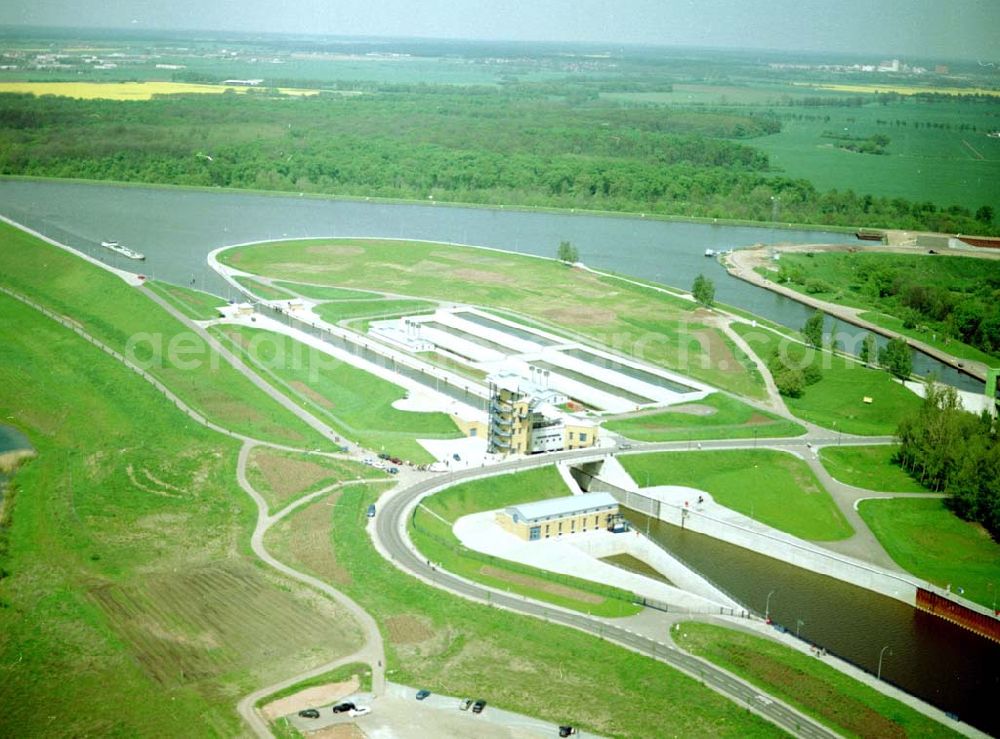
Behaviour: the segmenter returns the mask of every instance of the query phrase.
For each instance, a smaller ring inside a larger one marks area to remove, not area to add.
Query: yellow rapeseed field
[[[162,81],[144,82],[100,83],[91,82],[0,82],[0,93],[32,93],[36,95],[53,95],[84,99],[147,100],[154,95],[187,94],[195,93],[218,94],[231,90],[240,93],[252,89],[263,89],[240,86],[229,86],[182,83]],[[320,92],[316,90],[290,88],[279,88],[281,93],[289,95],[315,95]]]
[[[952,95],[985,95],[1000,97],[1000,91],[981,88],[963,88],[895,85],[861,84],[854,85],[846,84],[810,84],[798,83],[803,86],[836,91],[862,93],[891,92],[903,95],[910,95],[924,93],[934,93]]]

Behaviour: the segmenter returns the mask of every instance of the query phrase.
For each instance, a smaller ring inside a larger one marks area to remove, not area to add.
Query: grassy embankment
[[[195,320],[211,320],[220,317],[217,309],[226,305],[226,301],[217,296],[197,290],[159,281],[148,281],[145,286],[162,297],[188,317]]]
[[[548,466],[523,472],[468,482],[438,493],[426,499],[415,511],[409,527],[413,542],[425,557],[447,570],[498,589],[504,589],[575,610],[608,617],[626,616],[637,613],[640,609],[632,604],[632,596],[629,592],[481,554],[465,547],[453,533],[452,526],[462,515],[503,508],[508,505],[570,495],[565,484],[554,467]]]
[[[344,491],[331,509],[324,500],[294,513],[286,524],[293,530],[317,508],[342,578],[337,585],[372,613],[382,628],[392,680],[446,694],[481,696],[496,706],[610,736],[778,736],[781,731],[673,669],[580,632],[453,597],[399,572],[375,551],[365,531],[366,508],[378,495],[370,489],[357,485]]]
[[[929,737],[959,736],[955,732],[902,703],[850,677],[817,659],[765,638],[722,627],[685,621],[673,636],[680,647],[736,674],[845,736],[887,737],[899,735]]]
[[[277,281],[273,284],[279,288],[303,297],[315,300],[348,300],[379,299],[384,296],[380,293],[329,287],[327,286],[295,282]]]
[[[621,456],[620,461],[639,486],[672,485],[687,486],[710,493],[716,502],[779,530],[807,540],[832,541],[851,537],[853,530],[830,496],[822,487],[813,473],[803,461],[787,453],[770,450],[727,450],[723,451],[675,452]]]
[[[266,283],[241,275],[234,276],[235,281],[255,295],[264,300],[286,300],[295,297],[292,293],[283,290]]]
[[[455,438],[462,436],[449,416],[441,412],[429,413],[396,410],[391,404],[407,396],[403,388],[285,336],[260,329],[238,326],[219,326],[212,329],[215,334],[232,342],[233,347],[250,359],[267,379],[277,382],[281,390],[298,401],[302,406],[334,427],[345,437],[369,449],[391,453],[415,463],[432,462],[434,458],[416,442],[416,438]]]
[[[889,500],[865,500],[860,503],[859,512],[887,552],[900,567],[941,587],[951,585],[953,591],[964,590],[964,597],[988,607],[1000,604],[1000,546],[981,525],[961,520],[946,508],[943,499],[898,498]]]
[[[762,380],[749,359],[719,331],[705,324],[706,316],[690,301],[610,277],[600,276],[552,261],[480,249],[418,242],[343,239],[302,241],[243,247],[222,253],[219,258],[229,266],[273,278],[288,280],[302,279],[304,265],[309,267],[309,279],[333,286],[379,290],[421,298],[445,300],[501,308],[516,306],[518,311],[557,327],[558,332],[589,342],[612,347],[626,355],[673,369],[737,393],[761,398],[765,394]]]
[[[362,300],[325,302],[316,306],[315,311],[323,320],[334,324],[348,319],[365,318],[375,320],[414,314],[424,314],[433,313],[437,308],[437,304],[428,301],[403,299],[396,300],[388,299],[366,299]]]
[[[621,434],[631,439],[644,442],[707,439],[761,438],[797,436],[805,433],[805,429],[798,424],[765,411],[759,410],[726,395],[716,393],[700,401],[660,413],[639,415],[629,418],[605,422],[604,428]]]
[[[819,363],[822,368],[822,377],[819,382],[807,387],[800,398],[784,398],[790,411],[800,418],[827,428],[848,433],[866,435],[890,435],[895,433],[899,420],[906,414],[916,411],[922,402],[921,398],[894,380],[887,371],[868,368],[843,356],[824,351],[811,353],[811,361]],[[787,340],[770,331],[741,324],[734,324],[734,329],[744,337],[755,352],[765,361]],[[864,397],[871,397],[873,401],[870,405],[863,402]]]
[[[84,329],[119,352],[132,355],[135,360],[148,365],[148,371],[186,402],[223,427],[258,438],[285,444],[329,448],[329,442],[317,432],[257,389],[252,383],[209,348],[204,341],[143,294],[141,289],[129,287],[119,278],[10,226],[0,224],[0,284],[13,290],[76,322]]]
[[[265,447],[257,447],[252,451],[247,463],[246,476],[253,488],[263,496],[272,513],[302,497],[326,487],[345,481],[385,478],[387,474],[381,470],[350,460],[293,452]]]
[[[1000,261],[966,256],[914,254],[821,252],[817,253],[786,253],[782,255],[781,271],[790,277],[785,286],[816,298],[863,310],[861,318],[922,342],[958,358],[983,362],[989,366],[1000,366],[1000,351],[992,354],[962,341],[954,327],[977,319],[989,322],[989,313],[994,307],[993,293],[1000,284]],[[967,310],[956,310],[960,303],[971,300]],[[926,313],[918,313],[913,306],[925,306]],[[909,316],[911,325],[907,328],[903,320]],[[773,279],[773,272],[766,275]]]
[[[361,633],[341,608],[262,567],[246,553],[246,541],[257,512],[235,482],[236,442],[192,422],[146,381],[66,328],[17,301],[0,294],[0,331],[6,351],[0,352],[0,405],[6,418],[27,434],[39,454],[19,471],[10,490],[9,517],[0,533],[0,661],[5,667],[0,686],[0,735],[236,736],[243,730],[233,706],[238,697],[258,686],[355,650]],[[73,287],[67,271],[50,255],[56,289]],[[77,261],[83,284],[101,282],[94,268]],[[38,270],[39,283],[50,279],[49,273]]]
[[[894,463],[893,458],[899,447],[895,445],[879,445],[875,446],[850,446],[824,447],[818,451],[820,460],[831,476],[843,483],[871,490],[886,492],[931,492]]]

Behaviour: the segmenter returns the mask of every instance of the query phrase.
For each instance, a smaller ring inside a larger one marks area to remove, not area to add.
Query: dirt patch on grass
[[[719,410],[709,405],[694,403],[689,403],[670,407],[666,411],[672,413],[679,413],[702,417],[715,415]]]
[[[435,632],[425,621],[413,615],[404,614],[387,618],[385,624],[389,634],[389,641],[394,644],[412,644],[426,641],[434,637]]]
[[[508,582],[537,590],[561,597],[567,598],[587,603],[598,604],[604,601],[603,597],[588,592],[535,577],[511,572],[485,564],[480,570],[481,574]]]
[[[328,409],[334,409],[336,405],[327,398],[314,390],[304,383],[296,380],[289,382],[289,386],[311,401],[323,408]]]
[[[338,476],[337,471],[325,465],[305,459],[298,459],[277,451],[265,448],[258,448],[253,451],[249,461],[250,472],[257,472],[267,489],[259,492],[269,493],[280,502],[298,494],[312,489],[320,483]]]
[[[361,246],[345,244],[324,244],[320,245],[306,246],[303,253],[307,255],[328,258],[361,256],[365,253],[365,249]]]
[[[299,692],[267,704],[261,708],[261,712],[269,721],[307,708],[323,706],[334,702],[357,691],[360,684],[358,676],[352,676],[349,680],[310,687]]]
[[[583,326],[599,326],[611,324],[618,319],[618,314],[611,309],[583,306],[561,306],[538,310],[539,315],[545,319],[557,324]]]
[[[296,562],[319,578],[337,585],[351,584],[352,580],[350,573],[338,563],[331,542],[333,508],[340,496],[341,492],[336,492],[295,513],[288,527],[288,533],[285,542],[291,556]]]
[[[707,354],[711,367],[726,373],[741,374],[747,371],[734,355],[732,349],[725,341],[722,335],[718,330],[708,329],[703,329],[691,332],[691,336],[695,338],[703,353]]]
[[[364,739],[367,735],[358,727],[354,724],[341,724],[337,725],[329,726],[307,734],[310,739]]]
[[[768,417],[760,413],[754,412],[746,422],[745,425],[764,425],[773,423],[774,419]]]
[[[473,283],[503,285],[514,285],[518,284],[516,278],[508,274],[468,268],[450,269],[449,276],[457,280]]]
[[[318,645],[323,645],[321,657],[328,659],[354,649],[359,639],[358,627],[329,601],[293,595],[253,567],[236,561],[218,566],[146,572],[132,584],[103,583],[89,589],[88,597],[99,607],[133,659],[152,680],[168,688],[211,680],[245,669],[253,675],[265,668],[276,673],[314,661]],[[274,655],[275,643],[281,643],[280,655]]]

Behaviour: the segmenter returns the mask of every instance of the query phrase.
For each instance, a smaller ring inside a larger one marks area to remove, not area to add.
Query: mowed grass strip
[[[267,283],[244,276],[240,275],[234,277],[237,283],[258,297],[265,300],[283,300],[294,298],[293,294]]]
[[[20,469],[4,500],[9,515],[0,531],[0,664],[6,665],[0,684],[0,736],[60,734],[79,736],[236,736],[244,730],[232,706],[236,697],[264,684],[354,651],[361,633],[343,611],[299,585],[273,575],[246,556],[244,547],[257,513],[234,479],[239,443],[193,422],[143,379],[71,331],[21,303],[0,294],[0,405],[7,420],[25,433],[39,454]]]
[[[266,330],[226,324],[212,329],[215,333],[228,339],[251,359],[266,376],[281,383],[281,389],[296,397],[312,412],[330,422],[343,436],[369,449],[388,452],[415,463],[434,461],[431,455],[416,442],[417,438],[456,438],[462,435],[448,414],[404,411],[394,408],[392,404],[406,397],[407,391],[401,387],[289,337]]]
[[[375,501],[376,493],[361,487],[347,488],[332,511],[334,532],[331,538],[338,562],[350,573],[351,582],[341,587],[379,620],[394,681],[419,686],[443,694],[479,696],[496,706],[607,736],[675,736],[752,737],[784,735],[779,729],[666,665],[575,630],[471,602],[445,593],[399,571],[376,552],[365,530],[367,504]]]
[[[957,733],[903,703],[859,682],[821,661],[766,638],[731,629],[702,623],[684,622],[674,634],[675,641],[682,648],[736,674],[846,736],[879,737],[911,736],[958,737]]]
[[[831,476],[843,483],[866,489],[883,492],[932,492],[908,474],[892,460],[899,449],[898,445],[874,445],[872,446],[836,446],[824,447],[819,450],[819,459]]]
[[[435,300],[465,303],[501,309],[516,305],[519,312],[557,326],[561,331],[606,346],[613,346],[624,354],[678,370],[734,392],[758,397],[763,395],[763,381],[748,368],[746,356],[708,324],[693,302],[665,292],[579,269],[551,260],[478,248],[421,242],[367,239],[336,239],[283,242],[235,248],[219,254],[222,263],[248,272],[290,282],[305,279],[330,286],[373,290]]]
[[[324,320],[330,323],[336,323],[343,320],[359,318],[379,319],[414,314],[426,314],[433,313],[438,307],[437,303],[420,300],[363,299],[349,301],[345,300],[322,303],[314,308],[314,312]]]
[[[347,289],[297,282],[275,281],[274,285],[279,288],[306,298],[317,300],[344,300],[377,299],[384,297],[378,293]]]
[[[640,487],[663,485],[686,486],[707,492],[718,503],[770,526],[803,539],[818,541],[834,541],[850,537],[854,532],[844,516],[805,462],[791,454],[772,450],[715,450],[692,452],[669,452],[622,456],[618,459]]]
[[[373,467],[349,460],[258,446],[251,453],[247,466],[247,478],[256,491],[264,497],[272,513],[287,504],[303,496],[334,484],[355,480],[386,478],[386,473]]]
[[[621,434],[630,439],[647,442],[692,439],[744,438],[757,437],[761,438],[797,436],[805,433],[805,428],[791,421],[752,407],[734,398],[716,392],[701,401],[671,408],[659,413],[645,414],[606,422],[603,428]]]
[[[943,499],[899,498],[861,501],[857,510],[893,560],[906,571],[942,587],[950,585],[953,591],[963,590],[963,597],[994,609],[1000,602],[1000,546],[981,525],[961,520],[947,508]]]
[[[540,468],[465,483],[427,497],[414,512],[409,528],[412,541],[426,558],[441,565],[444,569],[493,587],[510,591],[572,609],[608,617],[631,616],[641,610],[632,604],[632,593],[569,576],[554,573],[480,553],[465,547],[454,534],[452,527],[457,518],[473,513],[503,508],[510,505],[569,495],[570,491],[554,466]]]
[[[884,370],[870,369],[848,358],[825,351],[817,351],[811,355],[822,370],[822,377],[819,382],[807,387],[800,398],[785,397],[787,408],[798,417],[829,429],[860,435],[891,435],[895,433],[899,422],[904,416],[917,410],[922,402],[921,398],[897,382]],[[770,331],[741,324],[734,324],[734,329],[744,337],[754,351],[766,362],[784,342],[790,341]],[[872,398],[871,404],[863,402],[866,397]]]
[[[145,288],[157,293],[190,318],[197,320],[211,320],[220,317],[218,309],[226,305],[226,301],[219,297],[205,292],[160,281],[147,281]]]
[[[207,346],[203,340],[142,293],[144,288],[131,288],[118,277],[11,226],[0,223],[0,284],[36,301],[58,315],[65,316],[102,341],[142,365],[184,401],[221,426],[260,439],[313,448],[329,448],[329,441],[266,395]]]

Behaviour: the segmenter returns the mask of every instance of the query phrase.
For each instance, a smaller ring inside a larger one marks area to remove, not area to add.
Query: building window
[[[534,526],[529,529],[529,540],[538,540],[540,537],[540,527]]]
[[[599,516],[595,514],[594,519],[594,526],[597,527],[598,527]]]
[[[569,434],[569,439],[572,441],[574,438],[574,432],[570,431]]]
[[[587,438],[587,434],[583,432],[582,431],[579,435],[579,441],[582,442],[586,442]]]
[[[469,431],[469,437],[477,437],[477,433],[478,429],[474,427],[471,427]]]

